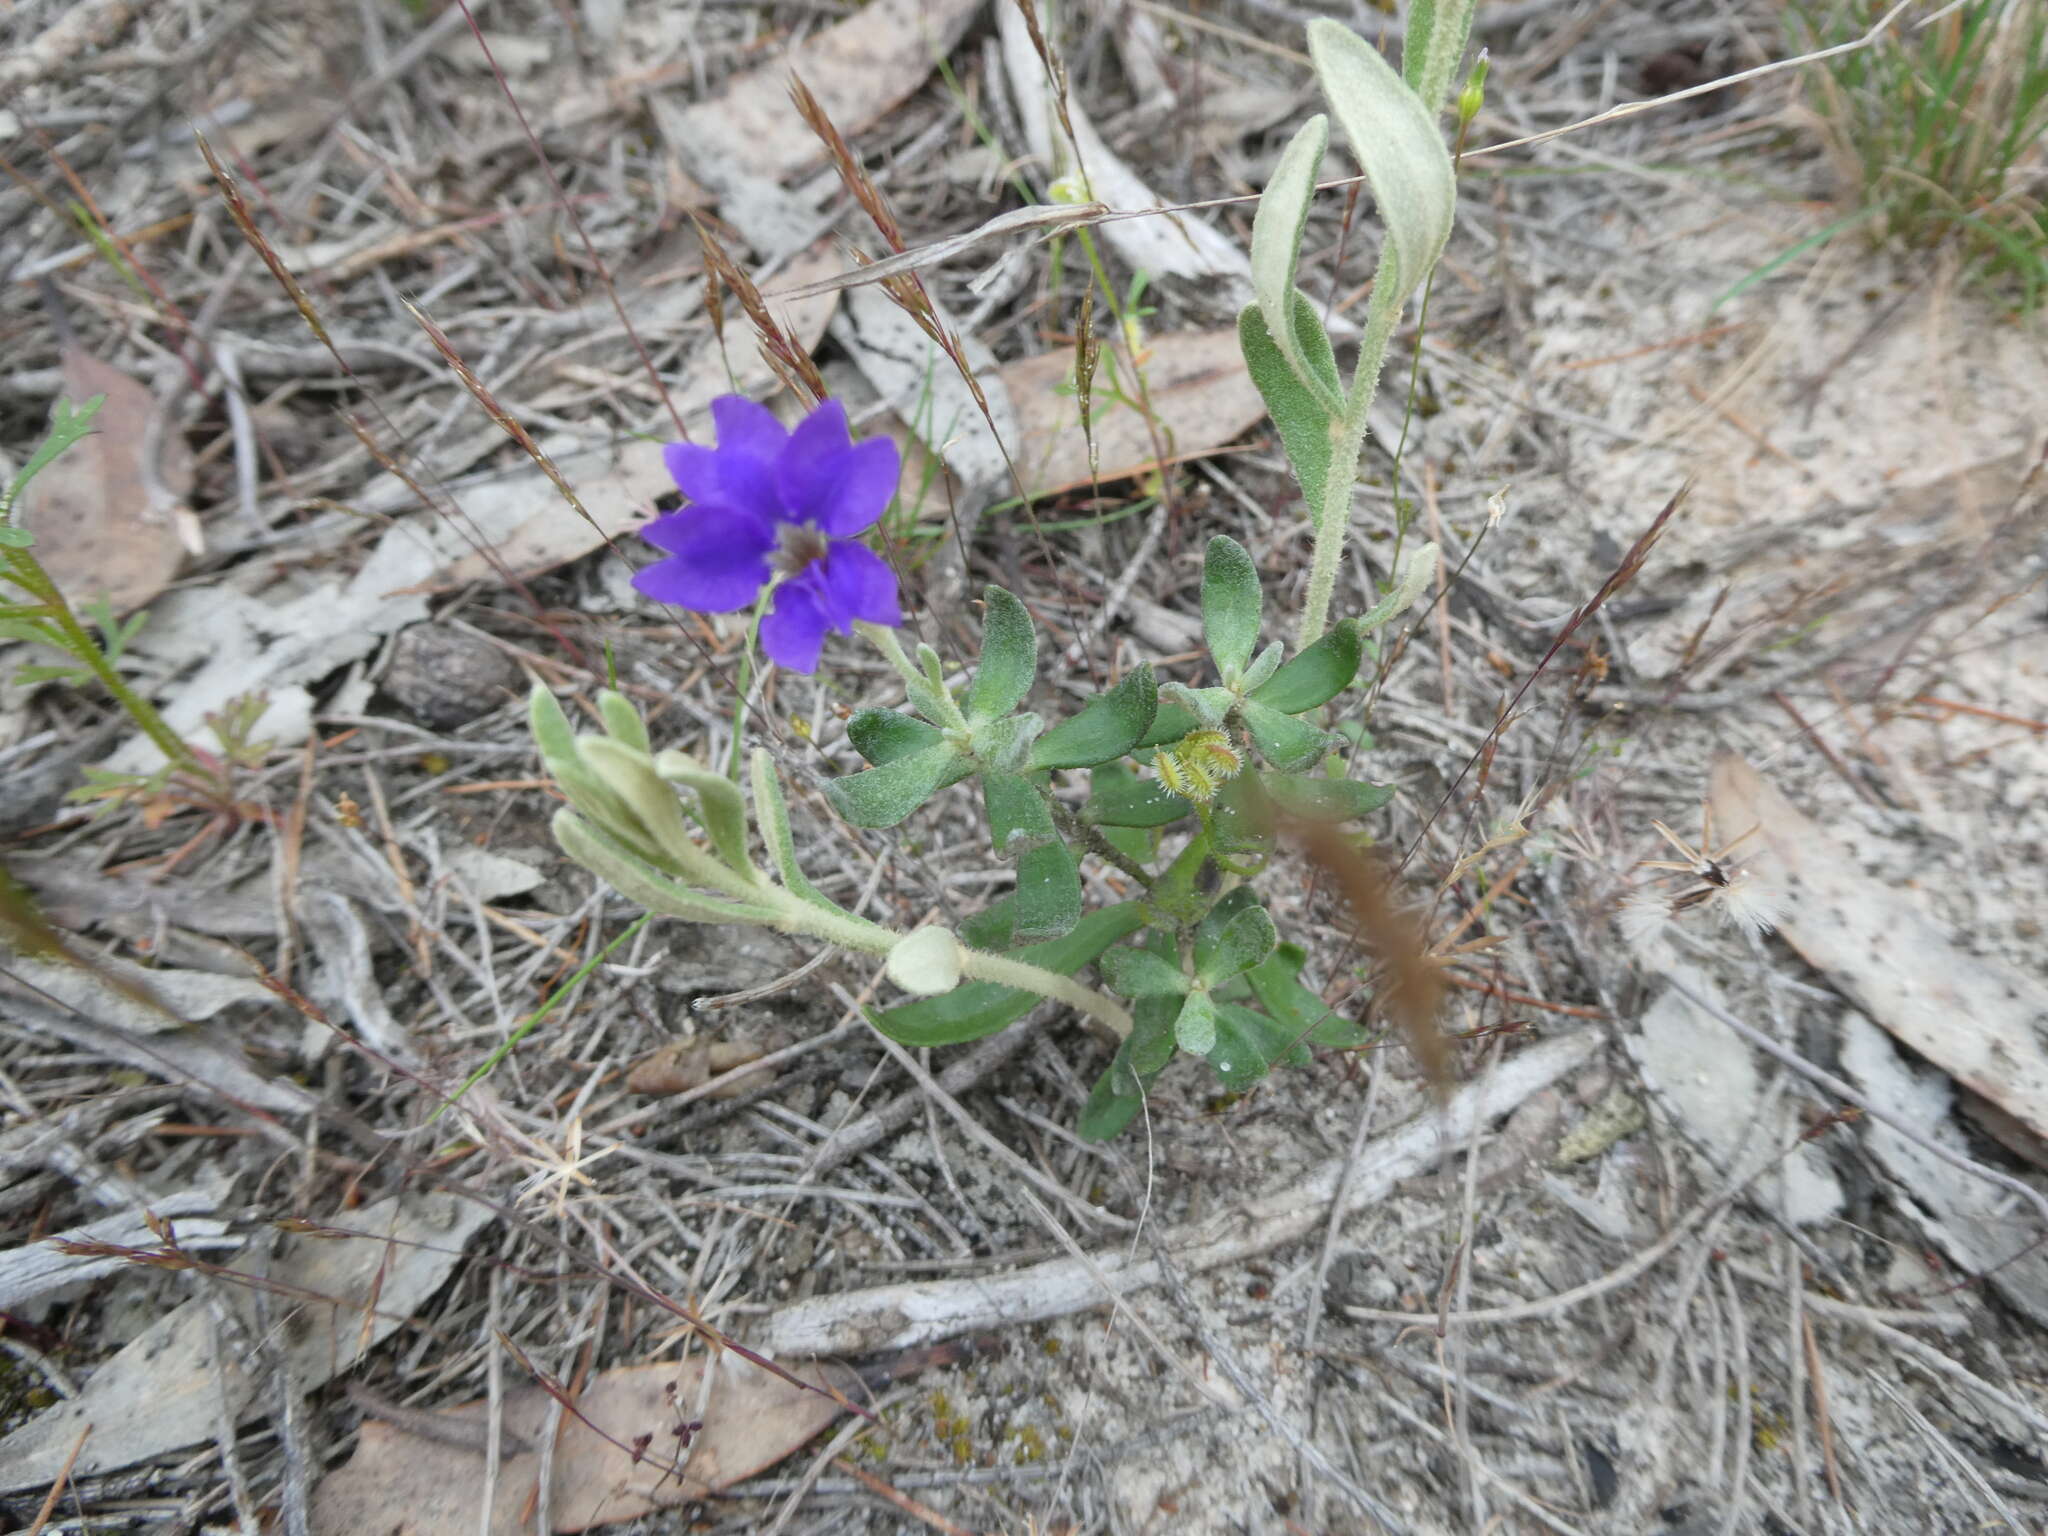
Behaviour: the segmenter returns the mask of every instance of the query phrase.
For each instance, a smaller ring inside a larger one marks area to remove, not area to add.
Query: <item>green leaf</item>
[[[10,513],[22,490],[50,463],[88,433],[93,419],[105,401],[105,395],[94,395],[80,406],[61,396],[52,407],[50,427],[43,441],[7,485],[4,498],[0,498],[0,512]]]
[[[980,659],[964,705],[969,721],[979,724],[1009,715],[1027,695],[1035,678],[1038,643],[1034,625],[1022,602],[1006,590],[993,584],[985,589],[986,611]]]
[[[1125,1095],[1118,1091],[1118,1074],[1124,1070],[1120,1058],[1099,1076],[1077,1122],[1076,1131],[1082,1140],[1090,1142],[1108,1141],[1121,1133],[1138,1114],[1143,1105],[1143,1097],[1137,1093]]]
[[[1313,201],[1316,175],[1328,145],[1328,119],[1319,113],[1302,124],[1277,160],[1255,212],[1249,262],[1258,308],[1294,376],[1333,416],[1342,412],[1341,393],[1310,366],[1296,338],[1289,315],[1305,222]]]
[[[1214,848],[1219,854],[1266,853],[1273,846],[1274,806],[1262,787],[1263,775],[1248,771],[1240,774],[1224,786],[1211,808],[1210,825]]]
[[[1169,698],[1161,700],[1152,724],[1138,744],[1138,750],[1178,742],[1190,732],[1200,727],[1201,723],[1187,706]]]
[[[646,862],[621,840],[569,808],[557,810],[552,823],[555,839],[569,858],[598,876],[615,890],[649,910],[695,922],[716,923],[772,924],[777,914],[766,908],[703,895]]]
[[[911,1046],[933,1046],[965,1042],[991,1034],[1013,1022],[1041,1000],[1036,994],[987,982],[970,982],[940,997],[922,999],[873,1014],[875,1026],[892,1039]],[[1092,912],[1063,937],[1024,948],[1015,957],[1068,976],[1144,924],[1144,911],[1138,902],[1126,902]]]
[[[1436,18],[1435,0],[1411,0],[1402,46],[1402,76],[1404,81],[1426,105],[1431,105],[1421,88]]]
[[[1155,780],[1139,778],[1121,763],[1110,763],[1093,770],[1093,793],[1083,810],[1084,819],[1097,826],[1117,828],[1152,828],[1176,822],[1191,811],[1190,803],[1167,790]]]
[[[574,729],[554,695],[544,687],[536,683],[529,697],[529,716],[530,730],[551,776],[555,776],[556,764],[575,760],[578,756]]]
[[[583,762],[628,809],[632,825],[614,825],[613,830],[625,835],[637,831],[649,846],[673,857],[679,849],[694,846],[677,793],[658,777],[648,756],[608,736],[583,737],[578,744]]]
[[[1024,771],[1033,745],[1045,728],[1042,717],[1032,712],[1006,716],[974,725],[970,733],[971,762],[997,772],[1014,773]]]
[[[1283,772],[1310,766],[1325,751],[1332,736],[1308,721],[1283,713],[1261,702],[1248,699],[1240,704],[1238,713],[1255,746],[1266,761]]]
[[[1357,620],[1360,631],[1369,633],[1381,627],[1411,607],[1422,595],[1435,576],[1439,557],[1438,546],[1432,542],[1415,549],[1402,561],[1385,596]]]
[[[971,948],[993,951],[1006,950],[1013,947],[1015,895],[1004,895],[979,912],[963,920],[958,931],[961,942]]]
[[[1237,700],[1232,690],[1222,686],[1194,688],[1175,682],[1169,682],[1161,686],[1161,695],[1167,702],[1177,704],[1192,716],[1197,727],[1212,729],[1220,727]]]
[[[816,889],[807,878],[796,857],[786,802],[771,757],[765,749],[755,748],[750,759],[750,780],[753,793],[755,821],[784,887],[792,893],[823,909],[837,912],[845,909]]]
[[[1196,975],[1212,988],[1251,969],[1273,952],[1278,939],[1271,917],[1247,887],[1240,887],[1223,898],[1198,927],[1193,946]]]
[[[0,546],[22,549],[31,548],[35,542],[35,536],[27,530],[9,525],[0,525]]]
[[[1256,692],[1276,675],[1281,665],[1285,650],[1285,643],[1276,639],[1257,655],[1238,680],[1237,687],[1248,693]]]
[[[737,872],[750,875],[756,874],[748,846],[748,824],[744,802],[737,786],[722,775],[711,771],[689,755],[670,748],[653,759],[653,770],[662,780],[689,788],[696,796],[699,815],[722,861]]]
[[[1025,942],[1057,938],[1073,929],[1081,915],[1082,895],[1077,862],[1067,846],[1057,839],[1024,853],[1018,861],[1016,880],[1014,940]]]
[[[825,784],[826,794],[840,814],[855,826],[883,828],[896,826],[921,806],[961,762],[961,755],[952,743],[943,739],[915,754]]]
[[[858,710],[847,724],[848,739],[863,758],[873,765],[882,766],[925,750],[942,739],[942,733],[935,727],[915,717],[891,710],[871,707]]]
[[[1174,1025],[1182,1005],[1179,993],[1137,1000],[1132,1008],[1133,1031],[1119,1052],[1136,1080],[1148,1082],[1171,1060],[1176,1048]]]
[[[1363,651],[1357,620],[1345,620],[1276,672],[1271,679],[1248,695],[1255,702],[1286,715],[1299,715],[1320,707],[1350,684],[1357,674]]]
[[[1189,989],[1189,979],[1176,967],[1148,950],[1131,948],[1110,949],[1101,957],[1100,966],[1112,990],[1133,1000],[1186,994]]]
[[[1299,1046],[1282,1026],[1265,1015],[1232,1003],[1219,1005],[1212,1043],[1204,1053],[1221,1082],[1233,1091],[1245,1089],[1264,1077],[1274,1064],[1285,1061],[1305,1065],[1310,1059],[1305,1047]]]
[[[1280,434],[1287,458],[1312,510],[1322,506],[1332,453],[1332,432],[1338,417],[1301,383],[1273,337],[1256,305],[1244,308],[1239,317],[1239,340],[1248,370]],[[1297,290],[1291,300],[1298,346],[1318,372],[1325,370],[1334,386],[1337,366],[1313,304]]]
[[[1077,714],[1038,737],[1029,758],[1033,769],[1093,767],[1116,759],[1128,753],[1144,738],[1158,711],[1158,687],[1148,662],[1131,671],[1111,690],[1089,701]]]
[[[1308,22],[1309,51],[1322,88],[1371,185],[1386,235],[1377,282],[1391,284],[1388,301],[1398,307],[1422,285],[1446,244],[1455,214],[1455,179],[1450,157],[1433,113],[1375,49],[1351,29],[1326,17]]]
[[[1321,997],[1298,979],[1306,955],[1298,946],[1283,943],[1266,959],[1245,974],[1262,1008],[1285,1029],[1291,1038],[1332,1048],[1347,1049],[1369,1042],[1373,1036],[1350,1019],[1329,1009]]]
[[[639,752],[650,754],[652,750],[645,724],[638,710],[625,695],[609,688],[599,690],[597,698],[601,718],[607,734]]]
[[[1180,1048],[1194,1054],[1205,1054],[1216,1041],[1217,1008],[1205,991],[1187,994],[1175,1019],[1174,1038]]]
[[[1015,774],[988,772],[981,776],[992,846],[999,857],[1013,860],[1056,839],[1055,825],[1043,794],[1030,780]]]
[[[1262,620],[1262,596],[1256,564],[1242,545],[1225,535],[1216,535],[1209,541],[1205,556],[1201,598],[1204,633],[1208,649],[1225,684],[1239,679],[1255,648]]]
[[[1395,787],[1356,780],[1308,777],[1288,774],[1262,775],[1265,790],[1286,813],[1308,820],[1333,823],[1364,817],[1386,805],[1396,795]]]

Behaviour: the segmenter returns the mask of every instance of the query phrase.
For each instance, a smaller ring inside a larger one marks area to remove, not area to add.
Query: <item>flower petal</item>
[[[773,459],[756,458],[741,451],[676,442],[663,447],[665,464],[678,487],[693,504],[715,504],[741,510],[766,523],[786,519],[774,486]]]
[[[793,431],[775,463],[775,483],[788,513],[794,520],[816,522],[819,511],[832,505],[837,486],[834,472],[838,461],[851,447],[844,405],[836,399],[826,399]]]
[[[823,610],[841,633],[850,633],[855,619],[894,627],[902,624],[896,575],[881,557],[863,545],[849,541],[833,543],[825,560],[808,572],[816,586]]]
[[[810,520],[828,534],[844,538],[864,531],[876,522],[897,491],[900,474],[900,454],[893,439],[878,436],[862,441],[834,459],[826,475],[832,491],[827,501],[813,509]]]
[[[742,395],[725,395],[712,400],[711,409],[720,450],[736,452],[753,459],[772,463],[786,445],[789,434],[770,410]]]
[[[772,610],[761,622],[759,636],[763,651],[778,665],[799,673],[809,674],[815,671],[828,625],[827,619],[807,583],[791,582],[777,589]]]
[[[738,611],[752,604],[771,575],[768,556],[775,546],[775,535],[759,518],[727,507],[699,506],[652,521],[640,530],[642,537],[671,555],[635,574],[632,584],[647,596],[697,611],[715,613]]]

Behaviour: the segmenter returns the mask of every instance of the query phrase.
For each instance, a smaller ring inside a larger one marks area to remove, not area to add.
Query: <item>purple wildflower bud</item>
[[[718,446],[673,443],[664,450],[667,467],[691,505],[645,524],[640,535],[668,555],[634,575],[634,586],[652,598],[700,612],[721,613],[747,609],[777,575],[773,605],[759,628],[763,649],[776,664],[806,674],[814,672],[827,629],[850,635],[856,619],[895,627],[902,623],[895,575],[881,558],[855,539],[881,516],[897,486],[901,463],[895,443],[884,436],[853,444],[841,402],[826,400],[788,432],[767,409],[741,396],[723,396],[712,403]]]

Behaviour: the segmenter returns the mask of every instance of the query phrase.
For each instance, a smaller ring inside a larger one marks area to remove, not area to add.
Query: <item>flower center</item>
[[[824,533],[807,524],[784,523],[778,530],[779,547],[774,560],[776,568],[786,577],[795,577],[827,555],[830,541]]]

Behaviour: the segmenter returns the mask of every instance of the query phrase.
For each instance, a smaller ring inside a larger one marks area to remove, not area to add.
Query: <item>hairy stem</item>
[[[1313,559],[1306,602],[1297,636],[1297,649],[1305,649],[1325,634],[1335,581],[1349,531],[1352,499],[1370,411],[1400,309],[1390,260],[1383,257],[1368,308],[1365,329],[1343,417],[1333,425],[1332,455],[1324,488],[1323,505],[1316,512]]]
[[[993,982],[1066,1003],[1088,1017],[1102,1023],[1120,1039],[1130,1034],[1131,1017],[1114,999],[1064,975],[1022,960],[962,947],[962,973],[966,978]],[[823,909],[784,890],[760,893],[777,912],[776,926],[788,932],[805,934],[857,952],[885,955],[905,936],[861,917]]]

